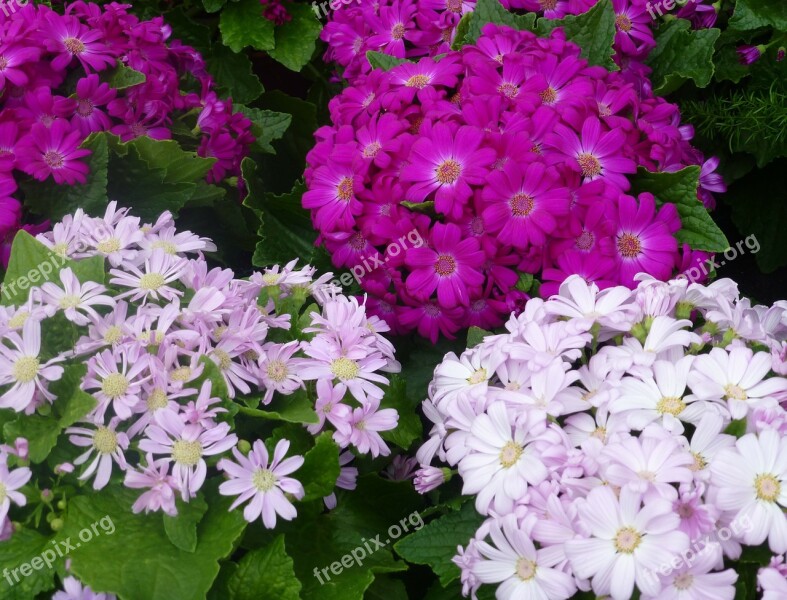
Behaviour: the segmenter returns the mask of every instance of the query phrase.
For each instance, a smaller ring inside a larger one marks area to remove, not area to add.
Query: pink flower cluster
[[[545,40],[527,32],[487,25],[477,44],[437,59],[427,58],[363,76],[330,103],[333,124],[316,131],[317,144],[307,156],[305,208],[312,210],[312,220],[336,267],[378,266],[363,270],[362,287],[371,297],[370,307],[398,333],[415,330],[433,340],[469,326],[494,327],[528,297],[517,287],[521,274],[543,274],[545,293],[552,293],[569,274],[578,273],[602,287],[633,284],[633,275],[643,271],[665,280],[708,256],[676,241],[681,222],[674,204],[659,206],[651,194],[630,195],[630,177],[640,166],[654,172],[675,171],[689,165],[703,165],[703,156],[689,144],[693,128],[681,125],[678,107],[657,97],[640,98],[620,74],[586,64],[575,44],[566,42],[558,30]],[[714,205],[710,190],[723,191],[723,182],[713,173],[717,160],[705,161],[699,196],[708,207]],[[427,245],[409,249],[401,240],[416,231]]]
[[[580,589],[617,600],[631,599],[636,585],[643,599],[734,598],[737,573],[723,566],[739,558],[743,547],[766,543],[776,556],[787,550],[787,302],[753,307],[728,279],[705,286],[679,279],[662,283],[643,274],[635,291],[619,286],[602,290],[572,275],[549,300],[532,299],[521,315],[510,317],[505,334],[490,336],[458,357],[451,352],[435,370],[424,412],[434,424],[429,440],[416,453],[421,466],[415,484],[422,493],[441,485],[446,471],[430,464],[437,458],[457,470],[465,494],[475,496],[475,509],[488,518],[454,561],[461,568],[465,594],[475,593],[481,584],[499,584],[495,597],[567,599]],[[772,569],[762,573],[761,584],[778,588],[781,559],[776,558]]]
[[[379,433],[397,427],[397,410],[379,408],[388,379],[380,373],[400,370],[392,345],[380,333],[388,330],[385,322],[367,315],[362,305],[329,289],[330,274],[315,279],[313,267],[294,268],[297,261],[237,280],[230,269],[209,268],[201,252],[215,250],[213,243],[187,231],[177,232],[169,212],[147,226],[112,202],[102,218],[91,218],[78,209],[38,240],[69,259],[103,256],[110,265],[108,285],[79,279],[70,266],[61,270],[57,279],[32,288],[24,305],[0,308],[0,407],[31,415],[44,405],[59,402],[48,387],[76,365],[87,365],[80,387],[97,401],[82,421],[66,430],[75,459],[58,467],[58,473],[73,473],[80,468],[79,481],[92,480],[93,488],[100,491],[119,470],[127,487],[144,490],[132,509],[176,514],[176,496],[187,502],[196,495],[215,465],[230,478],[219,487],[222,494],[239,496],[233,507],[248,501],[243,515],[250,521],[261,517],[266,527],[274,527],[277,516],[289,520],[296,514],[289,498],[302,499],[304,487],[289,475],[303,464],[303,456],[286,457],[290,443],[284,438],[269,453],[262,441],[240,443],[232,428],[232,412],[241,418],[278,400],[286,404],[297,395],[313,401],[316,413],[308,432],[332,431],[333,438],[344,451],[339,486],[353,490],[357,470],[350,465],[350,448],[376,456],[391,452]],[[0,522],[7,526],[8,501],[25,502],[15,491],[30,475],[25,469],[8,472],[0,449]],[[79,333],[75,345],[53,352],[42,343],[42,335],[60,318]],[[322,306],[312,305],[300,316],[300,309],[314,289]],[[213,379],[205,370],[211,362],[216,366]],[[145,456],[144,461],[130,463],[130,456]]]
[[[371,69],[366,57],[368,51],[380,52],[398,58],[418,58],[424,56],[435,56],[449,52],[455,39],[459,22],[463,16],[475,10],[477,0],[382,0],[378,2],[362,2],[343,4],[331,13],[320,37],[329,45],[323,60],[341,67],[343,77],[352,83],[360,75],[368,73]],[[651,89],[647,78],[652,70],[644,64],[645,58],[656,45],[653,30],[658,21],[656,11],[663,12],[656,0],[612,0],[615,17],[614,61],[622,68],[624,77],[644,89]],[[597,0],[502,0],[503,7],[515,11],[533,12],[548,19],[561,19],[568,15],[578,15],[586,12],[596,4]],[[690,19],[696,28],[708,28],[714,25],[717,15],[717,8],[704,0],[691,0],[675,13],[677,17]]]
[[[172,31],[160,16],[146,22],[127,12],[128,5],[113,3],[101,5],[79,1],[67,4],[63,16],[42,3],[31,3],[5,16],[0,13],[0,242],[20,229],[21,207],[13,195],[18,187],[14,169],[42,181],[50,177],[58,184],[84,183],[89,170],[85,160],[91,152],[79,146],[91,132],[109,131],[126,141],[143,135],[162,140],[171,138],[173,119],[192,110],[198,109],[199,155],[218,159],[207,176],[212,183],[240,173],[240,162],[253,142],[250,122],[242,113],[233,113],[232,100],[220,100],[212,89],[214,84],[199,53],[177,40],[167,43]],[[115,90],[104,76],[119,64],[145,75],[145,82]],[[181,89],[187,75],[197,81],[198,92],[185,92]]]

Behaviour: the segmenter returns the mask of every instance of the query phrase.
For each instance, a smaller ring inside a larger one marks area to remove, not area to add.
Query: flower
[[[74,460],[74,464],[78,466],[85,463],[95,454],[92,461],[80,477],[84,481],[95,474],[93,489],[99,490],[106,486],[110,479],[113,461],[124,471],[127,467],[124,451],[129,448],[129,439],[125,433],[118,433],[116,429],[120,421],[119,417],[114,417],[107,426],[98,421],[94,423],[96,429],[89,429],[82,427],[70,427],[66,430],[71,443],[79,447],[89,447],[86,451]]]
[[[344,423],[336,422],[337,430],[334,434],[334,439],[342,448],[352,444],[362,453],[369,453],[374,457],[379,455],[386,456],[390,454],[390,450],[378,432],[391,430],[396,428],[399,416],[395,409],[389,408],[379,410],[380,400],[376,398],[371,398],[361,407],[355,408]]]
[[[739,62],[743,65],[750,65],[758,61],[765,50],[765,46],[763,45],[754,46],[750,45],[743,45],[736,49],[739,58]]]
[[[48,391],[45,383],[59,380],[64,372],[63,367],[56,365],[59,359],[51,359],[42,365],[40,357],[41,347],[41,323],[33,318],[28,318],[23,325],[21,337],[16,331],[6,332],[3,337],[17,349],[13,350],[4,344],[0,344],[0,385],[13,384],[0,398],[0,407],[13,409],[18,412],[27,410],[33,403],[37,392],[51,403],[56,397]]]
[[[4,522],[9,512],[10,506],[12,501],[19,506],[26,506],[26,496],[18,490],[30,480],[32,473],[29,468],[23,467],[11,470],[8,468],[6,456],[0,452],[0,522]]]
[[[115,306],[115,300],[105,294],[106,288],[102,285],[89,281],[81,284],[69,266],[59,271],[59,278],[63,286],[62,288],[50,282],[44,283],[41,287],[45,302],[64,312],[66,318],[78,325],[86,325],[92,320],[97,322],[100,318],[93,306]]]
[[[722,510],[731,511],[736,520],[749,519],[752,524],[743,534],[743,540],[750,545],[759,545],[767,539],[770,549],[778,554],[787,552],[787,517],[784,510],[787,505],[787,441],[775,431],[768,429],[758,434],[747,434],[737,440],[735,447],[720,450],[711,466],[711,483],[716,491],[716,502]]]
[[[155,460],[150,452],[146,457],[147,465],[139,471],[132,469],[127,469],[125,477],[124,486],[134,489],[148,489],[137,500],[132,507],[133,514],[137,514],[143,511],[148,512],[161,510],[166,514],[172,517],[177,516],[177,512],[175,496],[175,481],[169,473],[169,461],[165,458]]]
[[[64,590],[58,591],[52,596],[52,600],[116,600],[116,596],[113,594],[99,593],[93,592],[89,586],[83,586],[74,576],[67,576],[63,581]]]
[[[304,458],[298,455],[284,459],[290,447],[289,440],[279,440],[270,459],[267,449],[261,440],[256,440],[248,456],[244,456],[237,448],[233,448],[233,454],[237,462],[222,458],[218,466],[229,475],[230,479],[219,486],[220,494],[230,496],[238,496],[230,507],[231,511],[244,502],[250,501],[244,509],[244,519],[251,523],[260,516],[265,527],[271,529],[275,527],[277,515],[281,518],[288,521],[296,517],[297,511],[284,494],[290,494],[297,499],[302,499],[305,494],[303,486],[298,480],[287,476],[303,466]]]
[[[81,159],[93,153],[87,149],[79,149],[80,132],[74,129],[64,120],[55,120],[49,128],[40,123],[33,124],[28,138],[16,145],[16,152],[19,168],[41,181],[45,181],[50,174],[56,183],[72,185],[79,183],[84,185],[89,168]]]
[[[674,556],[689,546],[688,536],[677,529],[679,518],[672,512],[670,503],[660,499],[651,499],[644,508],[641,504],[641,495],[627,488],[622,489],[619,499],[609,487],[597,487],[588,494],[586,503],[579,507],[580,513],[590,527],[591,535],[586,539],[573,539],[565,542],[565,551],[573,569],[580,577],[590,577],[595,595],[609,594],[613,600],[625,600],[631,597],[635,583],[644,593],[655,594],[659,589],[659,584],[650,580],[647,575],[665,564],[669,564]]]

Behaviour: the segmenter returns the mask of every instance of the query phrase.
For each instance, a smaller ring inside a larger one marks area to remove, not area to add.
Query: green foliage
[[[485,337],[492,334],[492,333],[481,328],[475,326],[471,326],[468,331],[467,336],[467,347],[470,348],[474,347],[481,343]]]
[[[258,0],[240,0],[228,2],[221,12],[219,25],[222,37],[223,43],[235,52],[239,52],[249,46],[257,50],[269,51],[275,47],[274,24],[270,21],[261,17],[261,7]]]
[[[535,13],[529,13],[525,15],[516,15],[505,9],[499,0],[478,0],[472,15],[468,18],[463,27],[466,31],[461,43],[458,33],[455,44],[459,47],[465,44],[473,44],[480,37],[483,26],[489,23],[508,26],[518,30],[526,30],[533,31],[536,17]]]
[[[770,0],[736,0],[734,13],[729,22],[730,27],[741,30],[747,30],[767,26],[771,26],[782,31],[787,31],[787,4]]]
[[[333,440],[331,433],[326,431],[317,437],[313,448],[304,454],[304,463],[297,473],[299,479],[306,482],[304,486],[305,491],[304,502],[320,499],[332,493],[340,473],[339,460],[339,448]]]
[[[702,88],[709,85],[715,69],[712,59],[714,50],[714,45],[720,34],[720,29],[709,29],[691,30],[689,21],[682,19],[673,19],[662,25],[656,32],[657,45],[648,56],[646,63],[653,69],[652,78],[654,92],[661,95],[675,91],[689,79],[693,80],[696,86]]]
[[[397,542],[394,547],[397,553],[409,562],[429,565],[439,577],[441,585],[445,586],[455,579],[459,577],[460,570],[451,560],[455,553],[458,545],[465,545],[474,534],[485,518],[475,511],[474,502],[467,502],[459,511],[451,512],[432,521],[422,528]]]
[[[258,77],[254,74],[252,63],[247,54],[234,52],[229,48],[221,44],[215,44],[206,58],[207,67],[214,78],[221,93],[229,95],[236,104],[234,108],[239,109],[238,104],[247,104],[253,102],[263,93],[264,89]]]
[[[34,530],[25,528],[17,532],[8,540],[0,543],[0,573],[7,569],[13,586],[9,584],[5,577],[0,577],[0,597],[4,600],[29,600],[36,597],[40,593],[49,591],[55,587],[53,570],[48,568],[32,569],[30,574],[26,576],[18,570],[25,563],[30,563],[31,559],[40,556],[45,549],[53,548],[50,537],[46,537]],[[63,559],[57,558],[57,563],[62,567]]]
[[[228,582],[229,600],[259,600],[262,591],[269,596],[278,600],[300,600],[299,592],[302,586],[295,576],[292,559],[286,553],[284,535],[279,535],[267,546],[253,550],[243,557]]]
[[[681,218],[682,227],[675,236],[682,243],[689,243],[693,248],[713,252],[722,252],[729,247],[726,237],[713,220],[707,210],[698,199],[696,195],[699,183],[700,167],[692,165],[674,173],[652,173],[640,167],[632,182],[632,193],[649,192],[653,194],[659,207],[666,202],[674,203]]]
[[[384,53],[373,51],[367,51],[366,56],[367,60],[373,69],[377,68],[388,71],[399,65],[413,62],[406,59],[401,59]]]
[[[291,3],[286,5],[288,13],[293,17],[287,22],[275,28],[275,47],[269,50],[270,56],[292,71],[300,71],[308,62],[314,52],[317,38],[321,30],[321,25],[312,9],[308,5]]]
[[[398,375],[392,375],[381,404],[381,408],[395,408],[399,415],[399,420],[396,428],[392,430],[381,432],[382,438],[395,444],[404,449],[408,449],[413,442],[421,438],[422,432],[422,424],[417,412],[420,405],[420,400],[407,396],[406,383],[404,378]]]
[[[614,52],[612,47],[616,30],[615,25],[615,14],[610,0],[600,0],[588,11],[580,15],[568,15],[560,20],[539,19],[537,30],[539,34],[545,35],[557,27],[562,27],[568,39],[580,46],[582,56],[587,59],[590,64],[603,66],[610,70],[618,70],[612,59]]]

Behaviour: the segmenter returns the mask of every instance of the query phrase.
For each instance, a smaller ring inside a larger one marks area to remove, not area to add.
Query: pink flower
[[[125,433],[117,432],[116,429],[121,420],[117,417],[113,417],[107,426],[98,421],[94,422],[96,429],[88,429],[84,427],[70,427],[66,431],[69,436],[69,441],[76,446],[89,448],[73,461],[76,466],[86,463],[95,454],[91,463],[79,478],[81,480],[86,480],[95,474],[93,489],[100,490],[108,484],[111,475],[113,461],[124,471],[127,467],[124,451],[128,449],[129,439]]]
[[[115,306],[115,300],[103,292],[107,291],[104,286],[90,281],[81,284],[69,266],[59,271],[59,278],[63,286],[62,288],[50,282],[46,282],[41,286],[44,301],[58,309],[63,310],[66,318],[78,325],[86,325],[92,321],[97,322],[100,318],[93,306]]]
[[[399,416],[396,410],[391,408],[379,410],[380,400],[375,398],[371,398],[362,407],[354,409],[346,422],[338,426],[333,439],[343,447],[354,445],[360,453],[371,453],[372,457],[390,455],[390,450],[378,432],[391,430],[396,428]]]
[[[16,505],[21,507],[26,505],[26,498],[24,494],[18,490],[30,480],[32,473],[29,468],[23,467],[11,470],[8,468],[5,455],[0,452],[0,493],[0,523],[5,523],[10,509],[12,500]]]
[[[159,510],[172,517],[177,516],[175,493],[175,483],[173,478],[169,473],[169,461],[165,458],[154,460],[152,454],[148,453],[146,459],[148,464],[140,470],[128,469],[125,476],[124,486],[134,489],[144,489],[148,490],[139,497],[132,507],[133,514],[137,514],[143,511],[146,513]]]
[[[231,479],[222,483],[219,487],[220,494],[227,496],[238,496],[231,506],[230,510],[250,500],[244,511],[244,519],[251,523],[260,516],[265,527],[271,529],[275,527],[277,515],[287,521],[292,520],[297,514],[296,509],[284,494],[290,494],[299,501],[305,494],[303,485],[295,479],[288,476],[303,465],[305,459],[301,456],[293,456],[284,460],[291,443],[284,438],[277,443],[269,463],[269,454],[262,440],[255,441],[248,456],[244,456],[236,447],[232,449],[237,463],[227,459],[220,460],[218,467],[229,475]]]
[[[50,174],[56,183],[72,185],[78,183],[85,184],[89,166],[78,160],[91,154],[90,150],[78,148],[82,135],[66,121],[57,119],[48,127],[40,123],[34,123],[28,136],[18,144],[16,150],[19,168],[43,182]]]

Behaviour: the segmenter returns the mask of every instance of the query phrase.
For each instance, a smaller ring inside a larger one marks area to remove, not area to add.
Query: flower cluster
[[[295,268],[296,261],[237,280],[230,269],[209,268],[201,252],[215,250],[213,243],[187,231],[177,232],[169,212],[147,226],[111,202],[103,218],[91,218],[79,210],[37,239],[58,255],[73,260],[39,287],[32,287],[25,303],[0,309],[0,408],[19,412],[19,430],[24,431],[26,414],[45,420],[63,412],[69,392],[64,392],[65,381],[76,381],[73,387],[83,411],[70,407],[72,425],[64,431],[69,444],[53,474],[41,473],[36,482],[57,492],[61,475],[75,476],[100,491],[114,478],[142,492],[132,509],[177,514],[176,497],[186,503],[196,496],[214,467],[227,474],[219,493],[238,497],[232,507],[248,502],[243,515],[249,522],[261,517],[266,527],[274,527],[277,516],[290,521],[297,513],[290,500],[304,498],[304,485],[289,476],[305,462],[300,454],[285,458],[292,446],[286,437],[249,443],[235,434],[237,421],[246,418],[245,431],[264,436],[284,413],[290,422],[302,422],[312,435],[327,430],[343,453],[339,486],[353,490],[358,469],[350,466],[352,447],[359,454],[388,455],[389,449],[379,433],[397,427],[397,410],[380,406],[388,380],[382,373],[399,371],[392,346],[380,333],[388,330],[383,320],[368,316],[356,300],[333,293],[329,274],[315,279],[313,267]],[[25,497],[15,491],[31,477],[28,469],[7,470],[6,453],[0,450],[0,520],[8,528],[8,503],[24,504]],[[107,284],[78,278],[79,266],[100,256],[110,265]],[[320,302],[300,311],[313,290]],[[17,440],[18,453],[27,451],[23,440]]]
[[[710,191],[724,191],[722,179],[713,173],[717,160],[706,161],[689,143],[694,130],[680,124],[679,108],[657,97],[640,98],[618,73],[590,66],[579,55],[580,49],[556,31],[546,40],[530,33],[487,24],[477,46],[467,46],[440,59],[427,58],[363,76],[330,103],[333,124],[316,131],[317,144],[308,154],[303,202],[336,266],[362,271],[361,288],[371,296],[370,306],[397,332],[414,330],[432,339],[472,325],[497,326],[527,297],[518,286],[521,274],[542,274],[549,294],[570,274],[578,273],[604,287],[620,284],[632,286],[634,273],[645,272],[663,280],[707,257],[675,240],[682,223],[674,204],[659,205],[652,194],[630,195],[630,176],[640,167],[655,172],[677,171],[688,165],[704,165],[699,196],[707,207],[714,204]],[[412,232],[418,233],[427,246],[413,249],[402,242]]]
[[[320,37],[329,45],[323,60],[342,67],[342,76],[351,82],[372,69],[365,57],[368,51],[380,52],[399,58],[416,58],[424,56],[435,56],[449,52],[456,37],[458,24],[463,16],[475,10],[477,0],[431,0],[426,2],[411,0],[384,0],[377,2],[345,3],[330,13],[328,22]],[[656,45],[653,30],[658,22],[657,17],[665,14],[661,1],[641,0],[612,0],[615,17],[614,61],[623,69],[624,77],[644,88],[649,88],[648,76],[652,70],[644,64],[644,60]],[[568,15],[580,15],[596,5],[596,0],[501,0],[508,10],[532,12],[548,19],[560,19]],[[674,15],[680,18],[690,19],[695,28],[711,28],[717,19],[717,9],[711,2],[704,0],[693,0],[686,3]]]
[[[172,31],[160,16],[146,22],[127,12],[128,5],[113,3],[101,5],[79,1],[69,4],[62,15],[42,3],[30,3],[6,16],[0,15],[0,241],[10,237],[20,227],[21,207],[13,195],[22,172],[42,181],[50,177],[58,184],[84,183],[89,169],[85,161],[92,152],[79,146],[93,132],[108,131],[127,141],[142,135],[161,140],[171,138],[175,120],[194,111],[200,133],[198,155],[217,159],[207,177],[212,183],[240,173],[240,163],[254,141],[249,120],[242,113],[233,113],[232,100],[220,100],[212,89],[214,84],[199,53],[177,40],[167,43]],[[144,76],[144,82],[133,85],[111,78],[117,68],[130,69]],[[197,92],[186,90],[190,79]]]
[[[445,471],[431,465],[435,457],[455,468],[463,483],[462,493],[475,496],[475,509],[488,518],[454,561],[461,567],[465,594],[475,592],[481,584],[499,584],[497,598],[570,598],[578,589],[618,600],[632,599],[635,585],[643,599],[735,598],[736,571],[722,567],[740,557],[743,546],[767,545],[775,556],[787,552],[787,303],[757,307],[739,296],[735,282],[722,279],[706,287],[683,279],[661,282],[642,275],[634,292],[622,286],[602,290],[573,275],[550,300],[532,299],[522,314],[509,320],[506,334],[490,336],[458,357],[451,352],[435,370],[424,412],[434,424],[430,439],[416,454],[422,466],[415,481],[420,492],[432,490],[445,480]],[[762,587],[783,590],[783,558],[778,558],[760,576]]]

